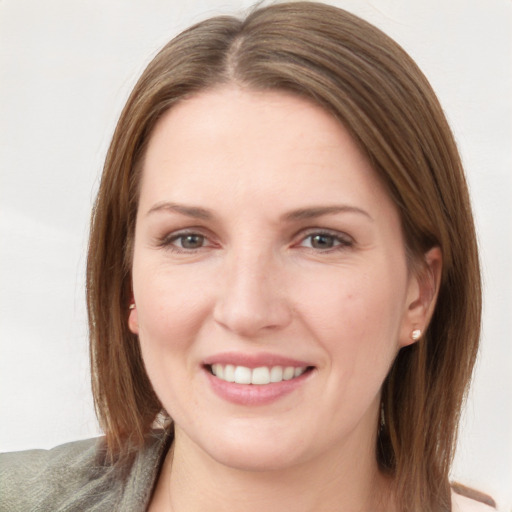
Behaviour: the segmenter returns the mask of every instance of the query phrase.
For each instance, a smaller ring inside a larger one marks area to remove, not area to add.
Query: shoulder
[[[494,500],[490,496],[459,484],[452,484],[452,512],[496,512]]]
[[[97,438],[65,444],[49,450],[31,450],[20,452],[5,453],[0,455],[0,479],[2,491],[0,501],[0,511],[37,510],[48,510],[73,509],[62,505],[73,500],[79,502],[90,488],[92,483],[97,492],[102,488],[109,473],[109,468],[102,459],[103,438]]]
[[[0,512],[50,511],[94,511],[115,510],[117,505],[121,503],[126,506],[125,510],[144,510],[144,504],[149,498],[163,452],[168,448],[169,438],[168,434],[152,432],[147,439],[146,445],[136,453],[130,467],[117,468],[108,462],[104,438],[97,438],[65,444],[49,450],[33,450],[0,454]]]

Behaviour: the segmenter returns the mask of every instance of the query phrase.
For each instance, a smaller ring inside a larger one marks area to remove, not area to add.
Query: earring
[[[132,299],[131,303],[129,305],[129,310],[131,310],[135,309],[136,306],[134,300]]]
[[[413,341],[417,341],[421,338],[422,332],[420,329],[414,329],[411,333],[411,338]]]

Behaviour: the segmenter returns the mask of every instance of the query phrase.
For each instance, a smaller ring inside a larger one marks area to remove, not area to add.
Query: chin
[[[286,449],[277,450],[275,445],[271,446],[264,446],[252,444],[249,446],[233,446],[217,445],[211,449],[210,455],[213,459],[227,467],[239,470],[251,472],[279,471],[284,470],[300,463],[300,454],[296,453],[292,453]]]
[[[231,468],[246,471],[276,471],[285,469],[298,464],[304,460],[306,454],[302,453],[305,444],[303,439],[290,432],[285,436],[276,435],[275,425],[270,428],[227,428],[211,429],[208,433],[208,438],[204,439],[198,438],[196,443],[207,455],[218,463]]]

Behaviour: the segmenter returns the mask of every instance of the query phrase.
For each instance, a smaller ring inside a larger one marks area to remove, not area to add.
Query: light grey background
[[[0,451],[50,446],[98,434],[89,387],[86,324],[84,301],[84,275],[89,213],[98,183],[103,159],[118,115],[133,84],[147,62],[166,41],[186,26],[217,13],[241,13],[252,1],[218,0],[0,0]],[[453,474],[454,478],[494,495],[502,510],[512,510],[512,150],[512,2],[508,0],[342,0],[331,2],[370,20],[402,44],[426,73],[438,94],[455,133],[467,171],[476,216],[484,276],[485,302],[482,348],[463,424]]]

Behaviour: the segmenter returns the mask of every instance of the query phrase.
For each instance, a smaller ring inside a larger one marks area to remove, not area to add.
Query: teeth
[[[266,367],[259,367],[252,369],[247,367],[230,365],[212,364],[211,369],[212,373],[220,379],[229,382],[234,382],[240,384],[245,384],[262,385],[280,382],[284,380],[290,380],[300,376],[306,371],[306,367],[296,367],[290,366],[284,367],[280,366]]]
[[[235,366],[233,365],[227,365],[224,369],[224,374],[222,378],[219,374],[219,378],[223,379],[228,382],[235,382]]]
[[[270,383],[270,372],[269,368],[265,367],[259,367],[252,370],[251,384],[262,385]]]
[[[220,379],[224,378],[224,369],[222,365],[218,364],[216,364],[215,366],[216,368],[215,373]]]
[[[270,373],[270,381],[274,383],[277,382],[281,382],[283,379],[283,368],[279,366],[276,366],[271,368]]]
[[[294,376],[295,371],[294,367],[285,367],[283,371],[283,380],[291,380]]]
[[[235,368],[234,379],[235,383],[244,384],[250,384],[251,382],[251,373],[252,375],[251,369],[242,366],[238,366]]]

